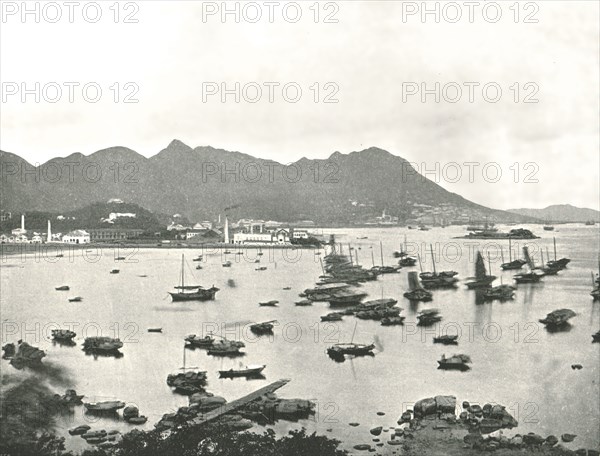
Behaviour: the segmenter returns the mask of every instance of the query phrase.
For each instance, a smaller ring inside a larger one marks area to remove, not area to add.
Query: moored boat
[[[418,275],[416,271],[412,271],[408,273],[409,290],[403,294],[404,297],[412,301],[422,301],[424,302],[431,301],[433,297],[432,293],[421,286]]]
[[[444,353],[441,358],[438,362],[438,369],[454,370],[458,370],[465,371],[470,369],[469,365],[471,362],[470,356],[462,354],[453,355],[447,359]]]
[[[158,327],[154,328],[149,328],[148,327],[147,332],[154,333],[162,333],[162,329],[161,327]]]
[[[52,329],[51,334],[53,339],[59,341],[72,341],[72,340],[76,335],[76,333],[70,330],[64,329]]]
[[[181,285],[174,287],[181,291],[173,292],[168,292],[173,301],[201,301],[214,300],[219,289],[213,286],[208,289],[198,285],[185,285],[185,273],[184,269],[185,261],[184,256],[182,253],[181,276]]]
[[[269,301],[259,302],[259,306],[264,307],[276,307],[279,302],[278,300],[271,300]]]
[[[375,344],[368,344],[344,343],[340,343],[332,346],[327,349],[327,354],[331,357],[335,359],[343,359],[345,355],[358,356],[363,356],[374,355],[373,351],[375,348]]]
[[[250,329],[253,333],[258,334],[272,334],[274,325],[277,321],[276,320],[273,320],[269,321],[250,325]]]
[[[418,319],[417,325],[422,326],[426,326],[431,325],[442,320],[441,316],[438,309],[423,309],[417,316],[417,321]]]
[[[194,334],[192,334],[185,337],[185,341],[187,345],[194,347],[205,348],[211,347],[215,341],[215,339],[208,335],[204,337],[200,337]]]
[[[529,254],[528,247],[524,245],[523,250],[524,257],[527,263],[529,271],[523,273],[517,274],[513,277],[517,284],[535,283],[540,282],[544,275],[543,271],[536,269],[535,265]]]
[[[87,353],[93,353],[97,354],[108,353],[113,353],[118,352],[119,349],[123,347],[123,343],[118,338],[116,339],[108,337],[99,336],[97,337],[87,337],[84,342],[83,346],[83,350]]]
[[[55,290],[58,291],[66,291],[70,290],[70,287],[66,285],[62,285],[64,286],[55,287]]]
[[[494,300],[498,300],[502,301],[505,300],[509,300],[513,298],[516,288],[508,285],[498,285],[500,286],[493,287],[485,290],[483,295],[484,299],[489,301]]]
[[[538,320],[542,323],[548,328],[558,328],[563,327],[568,325],[570,319],[576,316],[576,313],[570,309],[561,309],[550,312],[545,318]]]
[[[219,370],[220,377],[228,378],[239,377],[248,377],[257,376],[261,374],[266,367],[266,365],[249,365],[244,368],[236,369],[223,370]]]
[[[120,409],[124,408],[126,404],[121,401],[103,401],[99,402],[84,402],[83,404],[87,411],[92,412],[115,412]]]
[[[459,336],[457,335],[439,335],[441,336],[433,337],[433,343],[437,343],[445,345],[458,345],[458,341],[457,340]]]
[[[341,321],[343,318],[343,314],[342,314],[338,312],[332,312],[330,313],[320,317],[322,322]]]
[[[68,299],[69,302],[80,302],[84,299],[82,297],[78,296],[71,298]]]

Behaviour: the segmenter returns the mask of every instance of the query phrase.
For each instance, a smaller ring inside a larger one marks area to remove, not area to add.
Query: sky
[[[555,1],[469,5],[465,2],[344,1],[338,2],[202,2],[198,1],[78,2],[27,2],[30,13],[23,15],[23,2],[3,2],[0,29],[0,79],[3,85],[0,118],[0,149],[20,155],[33,164],[77,152],[88,154],[113,146],[126,146],[149,158],[176,138],[193,147],[210,145],[288,164],[303,157],[325,159],[336,151],[347,153],[375,146],[402,157],[446,189],[492,208],[539,207],[563,203],[598,209],[600,197],[600,62],[599,1]]]

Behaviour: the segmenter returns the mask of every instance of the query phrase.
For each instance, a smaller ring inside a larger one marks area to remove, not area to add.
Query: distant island
[[[558,205],[552,205],[542,209],[520,208],[522,209],[509,209],[508,212],[529,217],[540,219],[547,223],[587,222],[592,221],[596,223],[600,223],[600,211],[593,209],[576,207],[569,204],[562,204]]]

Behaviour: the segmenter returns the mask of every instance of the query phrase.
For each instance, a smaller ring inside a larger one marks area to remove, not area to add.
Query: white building
[[[63,236],[62,241],[63,243],[72,244],[85,244],[90,243],[90,234],[83,230],[75,230],[70,232]]]
[[[309,235],[307,230],[302,230],[294,229],[293,231],[292,238],[295,239],[308,239]]]
[[[263,245],[284,244],[289,244],[289,234],[287,230],[281,229],[273,232],[253,233],[235,233],[233,237],[233,243],[236,244]]]
[[[40,244],[44,241],[41,235],[37,234],[34,235],[33,235],[30,241],[32,243]]]

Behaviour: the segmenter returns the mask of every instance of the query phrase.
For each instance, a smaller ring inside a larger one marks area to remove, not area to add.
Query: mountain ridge
[[[181,213],[193,219],[212,218],[226,208],[236,207],[233,216],[287,221],[309,219],[324,223],[360,223],[386,212],[402,221],[429,215],[442,208],[444,212],[437,216],[449,220],[459,215],[474,218],[488,217],[502,221],[532,221],[531,217],[485,207],[446,190],[413,170],[406,172],[410,163],[402,157],[375,146],[345,154],[338,151],[323,159],[309,159],[304,157],[288,165],[269,159],[261,159],[244,153],[207,146],[191,147],[175,138],[162,150],[148,158],[127,147],[117,146],[101,149],[87,156],[77,152],[66,157],[55,157],[36,168],[40,173],[37,179],[25,179],[13,176],[3,176],[3,190],[0,200],[3,208],[16,211],[37,210],[68,211],[97,202],[117,198],[139,205],[157,213]],[[13,153],[0,151],[0,161],[34,168],[27,161]],[[60,169],[73,175],[61,175],[59,179],[48,179],[49,169]]]

